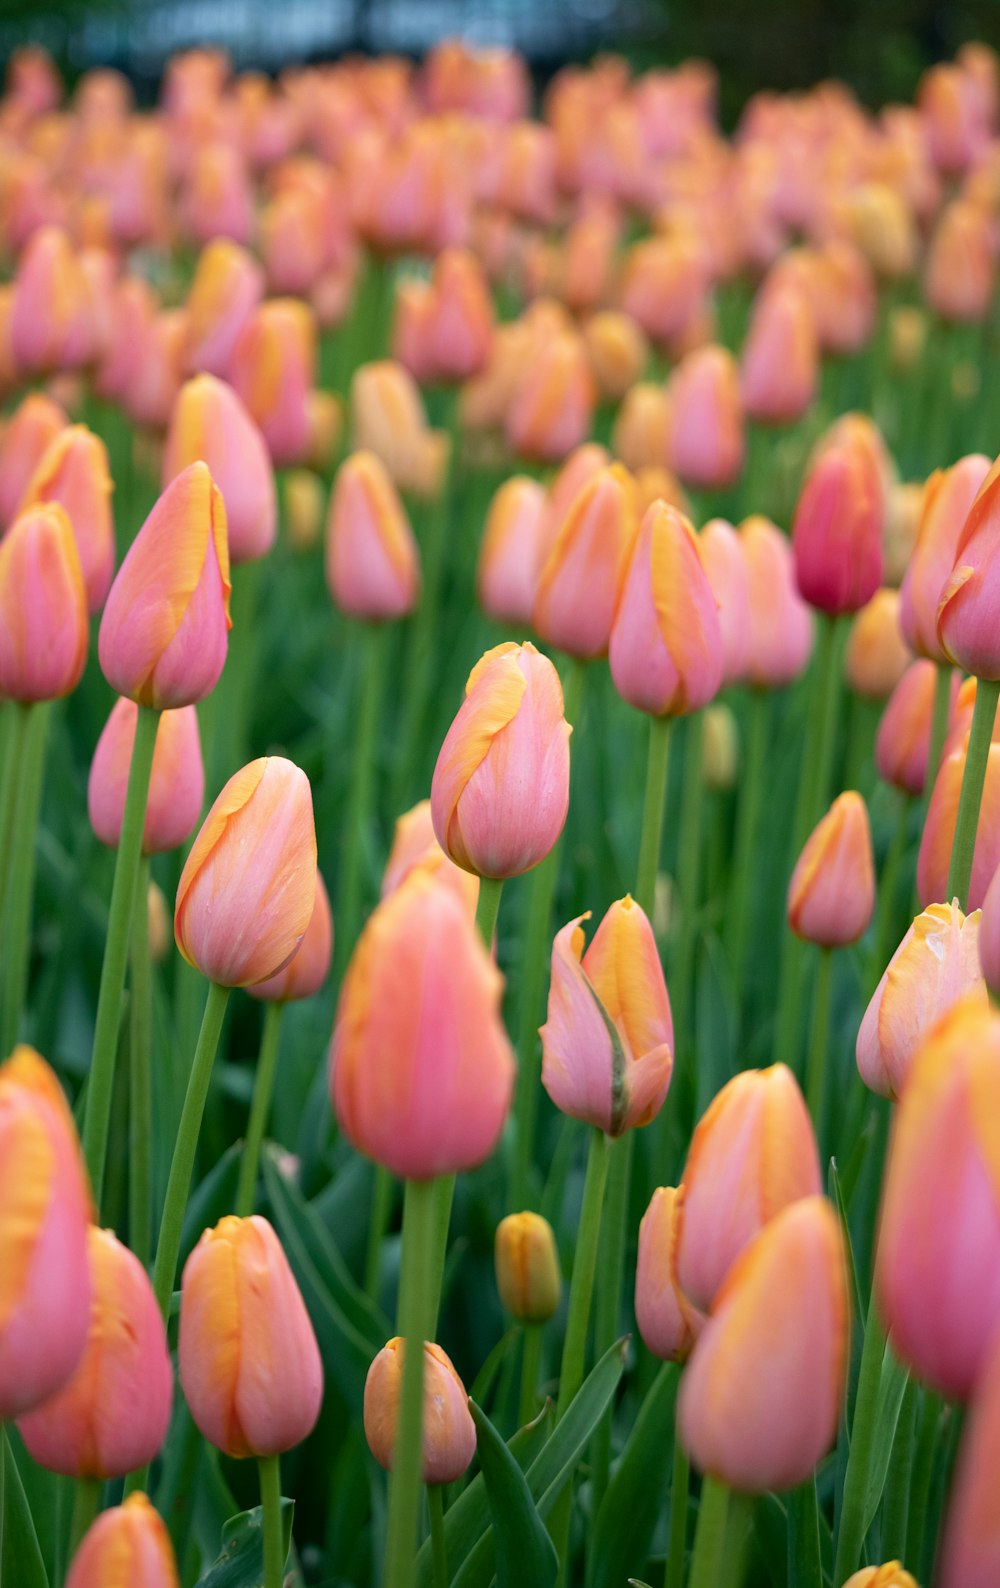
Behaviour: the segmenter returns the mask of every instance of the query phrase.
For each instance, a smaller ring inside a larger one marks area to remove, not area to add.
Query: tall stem
[[[448,1588],[449,1583],[447,1563],[447,1553],[443,1506],[443,1492],[440,1483],[428,1486],[428,1501],[433,1567],[433,1580],[434,1588]]]
[[[543,1339],[541,1325],[532,1323],[526,1323],[523,1332],[523,1350],[519,1408],[519,1426],[524,1426],[534,1417],[537,1407],[539,1369]]]
[[[387,1233],[392,1209],[393,1193],[393,1178],[390,1172],[381,1165],[376,1165],[374,1173],[365,1268],[365,1291],[373,1300],[377,1299],[382,1244]]]
[[[788,1582],[796,1588],[822,1588],[823,1582],[820,1541],[819,1514],[815,1476],[789,1493],[788,1500]]]
[[[864,1512],[876,1424],[878,1396],[885,1348],[885,1338],[877,1312],[873,1290],[867,1315],[850,1441],[850,1448],[845,1475],[840,1525],[837,1542],[834,1581],[843,1584],[857,1568],[864,1540]]]
[[[609,1140],[600,1129],[594,1127],[591,1136],[569,1297],[567,1323],[561,1365],[556,1417],[563,1415],[583,1381],[587,1339],[609,1155]]]
[[[3,1009],[0,1033],[0,1058],[6,1058],[16,1041],[26,994],[35,870],[36,839],[43,778],[45,750],[51,702],[18,707],[23,716],[20,765],[15,769],[16,791],[10,837],[10,854],[4,915]]]
[[[823,810],[828,797],[836,735],[837,709],[840,689],[838,629],[836,619],[821,614],[818,619],[818,632],[809,729],[801,763],[802,772],[796,809],[793,836],[796,857]]]
[[[689,1584],[689,1588],[716,1588],[722,1582],[729,1503],[729,1490],[724,1485],[706,1476],[702,1484]]]
[[[685,752],[679,835],[680,839],[677,877],[680,909],[680,919],[671,982],[671,996],[675,1030],[683,1047],[690,1050],[688,1023],[694,943],[694,925],[698,904],[703,817],[705,794],[702,777],[704,714],[700,711],[689,719]]]
[[[599,1360],[617,1337],[620,1301],[624,1280],[629,1198],[634,1133],[630,1130],[610,1143],[607,1183],[599,1247],[599,1271],[596,1287],[594,1329],[594,1356]],[[593,1506],[595,1516],[606,1489],[610,1472],[612,1411],[610,1405],[596,1427],[591,1447]]]
[[[755,864],[757,839],[764,788],[764,764],[768,733],[769,698],[763,691],[754,689],[749,699],[745,760],[739,799],[731,878],[731,902],[728,917],[730,955],[735,987],[742,989],[754,886],[758,869]]]
[[[402,1386],[390,1478],[384,1582],[396,1588],[410,1588],[414,1581],[422,1468],[422,1428],[424,1360],[423,1345],[427,1338],[429,1245],[433,1215],[434,1182],[410,1181],[406,1183],[403,1224],[398,1330],[404,1342]]]
[[[131,937],[131,994],[129,1004],[129,1244],[144,1268],[150,1257],[152,1212],[152,1128],[151,1008],[152,984],[149,936],[149,907],[150,865],[148,857],[142,857],[138,872]]]
[[[338,959],[344,964],[353,949],[360,928],[364,901],[365,863],[370,850],[368,841],[372,817],[376,746],[384,692],[387,635],[384,625],[370,624],[364,627],[362,653],[362,683],[355,742],[355,749],[345,826],[347,841],[343,846],[344,862],[338,897],[337,928]]]
[[[825,1087],[832,972],[832,949],[823,946],[820,953],[814,996],[813,1017],[806,1073],[806,1099],[817,1136],[820,1139]]]
[[[0,721],[3,727],[2,760],[0,767],[0,906],[5,896],[7,875],[11,854],[11,831],[14,814],[18,777],[23,757],[23,737],[27,712],[18,702],[9,701],[0,706]]]
[[[481,877],[476,915],[476,925],[487,951],[492,953],[493,943],[504,880]]]
[[[435,1338],[446,1261],[448,1236],[456,1179],[455,1174],[439,1176],[434,1182],[429,1243],[428,1282],[427,1338]]]
[[[269,1114],[276,1072],[284,1003],[274,1001],[266,1003],[261,1041],[246,1137],[240,1164],[235,1210],[238,1216],[245,1217],[252,1213],[260,1153]]]
[[[282,1588],[286,1558],[281,1515],[281,1491],[280,1458],[277,1454],[258,1458],[259,1479],[262,1507],[264,1578],[264,1588]]]
[[[925,805],[928,805],[939,766],[948,725],[953,667],[939,662],[936,666],[936,679],[928,757],[924,789]]]
[[[661,849],[669,763],[669,750],[671,717],[651,717],[645,791],[636,888],[636,900],[648,916],[652,917],[655,904],[655,887]]]
[[[947,886],[947,901],[957,897],[962,908],[966,908],[973,863],[981,799],[986,774],[993,727],[1000,695],[1000,681],[979,679],[977,684],[974,710],[956,821]]]
[[[879,881],[876,937],[869,977],[870,991],[877,985],[898,943],[897,901],[899,874],[908,839],[912,796],[901,791],[895,827]]]
[[[100,1506],[103,1487],[102,1479],[81,1478],[76,1480],[70,1532],[69,1559],[72,1561],[84,1537],[97,1516]]]
[[[690,1465],[686,1450],[675,1427],[670,1500],[670,1522],[664,1588],[683,1588],[690,1474]]]
[[[96,1203],[100,1206],[105,1165],[118,1036],[130,930],[132,924],[150,778],[160,715],[158,711],[139,706],[126,798],[115,870],[98,1001],[91,1069],[87,1088],[82,1145]]]

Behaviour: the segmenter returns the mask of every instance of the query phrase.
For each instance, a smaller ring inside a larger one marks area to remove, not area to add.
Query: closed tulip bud
[[[356,452],[339,467],[334,483],[327,521],[326,544],[326,574],[328,587],[335,603],[349,615],[374,621],[402,617],[412,610],[418,596],[420,580],[418,550],[402,503],[383,463],[372,452]]]
[[[203,371],[228,380],[234,347],[264,293],[264,272],[246,249],[228,239],[217,236],[202,250],[188,291],[186,333],[186,368],[193,372]]]
[[[494,314],[491,294],[479,261],[464,248],[446,248],[436,259],[431,283],[432,305],[428,333],[435,380],[450,384],[465,381],[482,372],[488,364],[492,345]]]
[[[178,884],[174,922],[175,937],[182,956],[210,980],[224,986],[248,986],[274,976],[289,963],[304,937],[314,910],[316,885],[316,842],[311,791],[307,776],[290,761],[277,755],[255,760],[231,777],[211,808],[191,848]]]
[[[397,819],[393,839],[382,882],[381,894],[383,898],[398,888],[408,875],[417,867],[434,873],[439,881],[450,887],[471,918],[475,920],[479,891],[479,877],[460,868],[446,855],[435,837],[430,799],[417,804]]]
[[[668,470],[658,466],[647,465],[639,468],[634,477],[637,513],[641,518],[655,502],[660,501],[674,507],[686,517],[691,518],[692,511],[689,498],[677,478]]]
[[[0,530],[7,528],[12,522],[19,508],[30,480],[50,444],[69,423],[64,410],[50,397],[40,392],[30,392],[20,403],[0,433]]]
[[[324,491],[322,482],[312,471],[302,468],[285,470],[282,481],[282,493],[283,505],[282,520],[285,525],[289,544],[298,552],[308,551],[318,544],[322,530],[324,503]]]
[[[507,411],[505,426],[507,441],[517,456],[541,462],[557,462],[583,442],[590,432],[596,400],[596,391],[583,342],[576,332],[564,331],[551,335],[542,344],[515,388]]]
[[[796,576],[799,589],[806,602],[831,616],[859,610],[873,597],[882,579],[882,514],[877,484],[868,460],[857,447],[844,445],[825,448],[810,468],[796,507],[792,533]]]
[[[891,693],[909,666],[912,656],[900,627],[900,592],[882,587],[855,615],[850,627],[844,660],[844,677],[850,689],[863,698],[876,701],[885,700]]]
[[[898,280],[912,274],[917,259],[920,241],[914,217],[901,193],[885,182],[866,182],[855,189],[848,202],[848,215],[851,231],[862,252],[880,277],[889,280]]]
[[[570,725],[566,722],[561,685],[554,665],[529,642],[521,646],[507,642],[485,653],[468,678],[465,699],[444,740],[432,778],[431,807],[435,832],[443,850],[457,865],[485,877],[508,878],[533,868],[550,852],[562,832],[568,807]]]
[[[723,661],[721,682],[723,686],[740,681],[745,675],[751,649],[751,623],[749,574],[742,540],[728,520],[716,518],[706,524],[698,537],[698,550],[718,606]]]
[[[841,1412],[847,1370],[850,1308],[843,1234],[838,1216],[824,1197],[810,1196],[786,1208],[760,1231],[727,1276],[693,1352],[681,1385],[678,1409],[678,1431],[693,1461],[702,1471],[736,1489],[751,1493],[790,1489],[807,1480],[834,1441]]]
[[[429,385],[433,383],[435,372],[431,340],[431,327],[434,305],[430,283],[422,279],[408,279],[403,277],[396,284],[391,343],[392,358],[403,366],[420,385]]]
[[[477,598],[484,612],[495,622],[526,625],[531,622],[548,521],[545,489],[528,476],[512,476],[501,485],[492,500],[487,516],[476,575]]]
[[[793,682],[805,670],[812,652],[814,636],[812,612],[797,589],[792,553],[786,536],[772,523],[761,515],[753,515],[740,524],[739,533],[748,570],[750,607],[750,648],[746,671],[747,681],[759,688],[778,688]]]
[[[950,468],[934,471],[925,484],[917,540],[905,572],[901,588],[901,625],[906,642],[918,654],[941,664],[948,661],[937,632],[938,610],[944,589],[955,565],[957,544],[972,505],[990,470],[989,460],[984,455],[974,454],[962,458]]]
[[[905,1569],[899,1561],[891,1561],[881,1565],[865,1567],[853,1574],[844,1584],[842,1588],[919,1588],[916,1579]]]
[[[875,765],[880,777],[905,793],[919,795],[923,793],[926,780],[938,670],[932,662],[922,659],[910,664],[890,696],[879,723],[874,750]],[[958,685],[953,675],[950,692],[950,710],[954,709]]]
[[[914,305],[897,305],[889,314],[889,362],[893,370],[902,373],[910,373],[920,367],[925,353],[928,333],[928,318],[926,312]]]
[[[419,391],[412,377],[400,364],[387,360],[362,366],[353,377],[350,390],[353,448],[357,451],[370,451],[379,456],[399,490],[410,491],[422,499],[434,500],[440,493],[448,458],[449,436],[428,428]]]
[[[157,730],[145,819],[143,851],[147,855],[177,848],[192,834],[203,808],[205,780],[197,715],[194,705],[162,713]],[[139,707],[132,701],[121,697],[113,708],[96,746],[88,783],[88,812],[92,827],[102,843],[117,849],[120,838]]]
[[[592,372],[602,399],[609,402],[619,402],[642,376],[649,362],[649,347],[641,327],[628,314],[612,310],[605,310],[593,315],[585,324],[582,331]]]
[[[947,881],[967,752],[967,740],[949,753],[947,745],[934,784],[921,839],[917,865],[917,895],[923,907],[947,896]],[[1000,861],[1000,744],[995,742],[990,745],[980,807],[967,905],[971,911],[983,905],[987,889]]]
[[[200,459],[207,465],[224,502],[230,559],[235,564],[263,557],[274,543],[276,528],[276,499],[273,469],[264,436],[233,389],[215,376],[205,373],[183,384],[174,403],[163,452],[162,479],[164,489],[181,471]]]
[[[673,466],[685,484],[698,489],[725,489],[734,483],[742,473],[744,457],[744,421],[737,366],[729,350],[711,344],[688,354],[675,369],[668,384],[672,416],[671,450]]]
[[[731,709],[724,704],[716,703],[706,707],[703,723],[703,762],[702,773],[705,786],[711,791],[726,792],[736,785],[740,764],[739,734],[735,717]]]
[[[20,1045],[0,1068],[0,1164],[2,1171],[0,1213],[0,1418],[11,1419],[35,1408],[61,1389],[75,1372],[86,1345],[91,1292],[87,1247],[90,1196],[73,1118],[54,1073],[34,1050]]]
[[[326,472],[331,466],[339,450],[344,420],[344,411],[341,399],[334,393],[316,390],[307,394],[307,412],[309,432],[309,441],[306,461],[310,467],[319,472]]]
[[[257,999],[283,1003],[311,998],[321,989],[329,973],[334,937],[332,912],[326,887],[321,874],[317,869],[315,900],[312,915],[300,946],[285,968],[272,977],[248,987],[250,994]]]
[[[608,650],[613,621],[636,526],[633,483],[622,465],[612,465],[595,473],[574,499],[558,529],[539,576],[534,609],[534,627],[546,642],[582,659],[604,655]]]
[[[1000,458],[992,466],[973,501],[957,540],[953,567],[940,594],[937,619],[937,635],[946,658],[978,678],[1000,680],[1000,628],[997,623],[997,604],[994,596],[995,572],[1000,554]]]
[[[659,1112],[669,1087],[673,1064],[673,1029],[670,1003],[652,927],[642,908],[627,896],[610,907],[585,954],[582,921],[589,919],[589,911],[566,925],[554,938],[547,1022],[542,1028],[542,1083],[557,1108],[616,1137],[627,1130],[648,1124]]]
[[[560,1268],[553,1230],[548,1220],[533,1212],[509,1214],[497,1227],[495,1242],[495,1261],[497,1285],[503,1306],[519,1321],[536,1324],[548,1321],[558,1311],[562,1287]]]
[[[776,288],[759,295],[754,307],[740,361],[740,380],[744,408],[750,418],[762,423],[779,425],[793,423],[806,413],[815,400],[819,375],[819,348],[813,313],[805,293],[800,290]]]
[[[884,577],[886,584],[898,589],[902,585],[917,539],[924,498],[924,484],[915,481],[905,482],[896,481],[891,485],[888,496],[883,544],[884,556]],[[900,614],[904,637],[912,647],[912,641],[906,629],[905,602]]]
[[[616,417],[613,431],[612,450],[628,469],[635,471],[643,467],[664,467],[671,464],[671,404],[664,387],[651,383],[638,383],[626,394]]]
[[[231,357],[228,379],[262,432],[276,467],[303,463],[309,452],[311,436],[308,398],[315,385],[316,347],[316,321],[312,310],[302,301],[287,298],[267,300],[256,308],[244,326]]]
[[[268,1221],[256,1215],[246,1218],[226,1216],[213,1228],[204,1232],[184,1266],[181,1288],[178,1363],[181,1385],[193,1419],[206,1439],[230,1457],[269,1457],[286,1451],[305,1440],[316,1423],[323,1397],[323,1372],[319,1350],[306,1307],[277,1235]]]
[[[400,1177],[425,1180],[475,1167],[492,1154],[508,1112],[516,1065],[500,1015],[503,980],[481,941],[465,906],[430,872],[418,866],[372,913],[355,949],[341,989],[332,1049],[332,1095],[339,1126],[355,1147]]]
[[[58,226],[44,226],[33,233],[18,262],[8,329],[11,351],[17,367],[26,375],[76,368],[88,362],[93,352],[92,308],[87,280],[70,239]]]
[[[973,677],[966,677],[957,685],[941,757],[945,758],[957,751],[965,752],[973,720],[978,689],[977,680]],[[991,733],[991,741],[995,744],[1000,742],[1000,707],[997,708]],[[953,671],[953,682],[957,682]]]
[[[677,1239],[685,1191],[681,1188],[664,1187],[656,1190],[640,1223],[635,1288],[635,1314],[640,1335],[648,1350],[661,1360],[685,1362],[705,1319],[688,1301],[678,1283],[676,1268]]]
[[[102,1512],[87,1532],[74,1558],[66,1579],[66,1588],[118,1588],[119,1584],[134,1588],[179,1588],[180,1582],[170,1536],[164,1522],[143,1493],[135,1492],[122,1505]]]
[[[72,526],[87,595],[88,610],[92,613],[99,611],[111,581],[115,553],[114,530],[110,501],[113,488],[105,445],[99,437],[82,425],[63,427],[49,445],[28,482],[19,512],[50,503],[58,503],[64,508]]]
[[[31,1457],[47,1470],[71,1477],[101,1479],[120,1477],[154,1460],[167,1434],[172,1404],[173,1377],[164,1324],[145,1269],[113,1233],[91,1226],[86,1239],[92,1287],[87,1347],[72,1377],[54,1396],[19,1420],[19,1430]]]
[[[1000,1018],[975,994],[958,1002],[929,1032],[914,1059],[896,1111],[884,1181],[875,1282],[881,1316],[892,1337],[896,1356],[940,1395],[964,1400],[973,1393],[987,1364],[1000,1319],[1000,1169],[994,1141],[995,1122],[1000,1115]]]
[[[148,906],[148,924],[150,955],[154,964],[162,964],[166,959],[171,941],[170,921],[166,899],[162,891],[156,883],[151,880],[147,896]]]
[[[929,241],[924,276],[924,291],[929,307],[945,320],[966,324],[981,322],[986,318],[996,293],[997,271],[993,216],[976,204],[960,199],[947,205],[941,213]]]
[[[56,504],[29,509],[16,522],[0,544],[0,695],[26,703],[62,698],[73,691],[81,678],[86,661],[89,638],[85,587],[72,527],[63,508]]]
[[[454,1483],[467,1469],[476,1451],[476,1430],[469,1410],[466,1390],[446,1353],[432,1341],[423,1343],[422,1481],[427,1484]],[[363,1411],[365,1434],[370,1450],[383,1469],[392,1469],[402,1387],[405,1341],[396,1336],[374,1358],[366,1379]]]
[[[547,499],[548,519],[545,548],[547,554],[572,506],[585,487],[599,474],[610,466],[613,460],[606,447],[594,441],[588,441],[575,448],[563,461],[548,487]]]
[[[106,679],[117,692],[145,706],[163,709],[196,703],[210,693],[222,672],[228,646],[230,581],[226,518],[222,497],[204,461],[191,464],[166,487],[136,537],[119,570],[106,601],[99,634],[99,659]]]
[[[1000,1578],[1000,1540],[994,1480],[1000,1458],[1000,1349],[994,1344],[962,1433],[950,1491],[935,1582],[941,1588],[991,1588]]]
[[[828,948],[852,944],[863,935],[871,920],[875,899],[875,878],[868,810],[861,795],[850,790],[839,796],[808,838],[794,870],[788,889],[787,908],[789,925],[798,937]]]

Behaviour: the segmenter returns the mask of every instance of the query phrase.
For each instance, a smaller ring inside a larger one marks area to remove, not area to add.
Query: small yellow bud
[[[552,1317],[558,1308],[561,1294],[561,1278],[553,1230],[546,1219],[531,1211],[508,1215],[497,1227],[495,1253],[497,1283],[502,1303],[515,1318],[528,1323],[542,1323]]]

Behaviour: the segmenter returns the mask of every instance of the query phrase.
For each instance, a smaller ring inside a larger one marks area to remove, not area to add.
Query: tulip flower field
[[[560,71],[540,94],[517,55],[447,42],[417,65],[394,57],[242,75],[211,48],[173,57],[151,110],[114,71],[89,71],[69,93],[40,48],[10,58],[0,122],[0,1585],[32,1588],[999,1588],[1000,1576],[1000,361],[1000,56],[978,43],[923,74],[911,103],[865,110],[841,83],[751,99],[730,135],[718,125],[714,71],[702,61],[637,73],[616,56]]]

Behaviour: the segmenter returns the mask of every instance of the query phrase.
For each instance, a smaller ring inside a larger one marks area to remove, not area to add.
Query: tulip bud
[[[880,1311],[899,1359],[941,1395],[965,1400],[979,1383],[1000,1323],[1000,1172],[991,1132],[1000,1107],[1000,1018],[975,996],[961,1000],[932,1028],[915,1055],[896,1113],[884,1181],[875,1282]]]
[[[672,414],[671,450],[673,466],[684,483],[697,489],[724,489],[732,485],[742,473],[744,458],[744,422],[737,367],[729,350],[711,344],[688,354],[674,370],[668,387]]]
[[[642,376],[649,362],[649,347],[642,329],[628,314],[612,310],[606,310],[595,314],[584,324],[582,332],[591,369],[601,397],[607,402],[619,402]]]
[[[1000,1576],[1000,1531],[997,1524],[995,1477],[1000,1456],[1000,1353],[995,1342],[963,1429],[950,1490],[935,1581],[939,1588],[992,1588]],[[899,1580],[900,1588],[911,1588],[905,1573]],[[896,1578],[889,1582],[895,1588]]]
[[[643,467],[661,467],[669,465],[672,457],[670,441],[671,429],[671,405],[665,388],[651,383],[638,383],[625,396],[615,420],[612,443],[613,452],[629,470],[636,471]]]
[[[322,481],[311,471],[303,468],[285,470],[282,482],[283,508],[282,519],[285,525],[289,544],[298,552],[308,552],[319,542],[322,525],[324,498]]]
[[[120,1582],[131,1588],[181,1588],[170,1536],[164,1522],[143,1493],[135,1492],[122,1505],[102,1512],[85,1535],[67,1575],[65,1588],[110,1588]]]
[[[548,524],[545,541],[545,555],[547,555],[574,503],[587,485],[598,475],[612,464],[612,458],[607,449],[600,443],[588,441],[575,448],[563,461],[549,484],[547,498]],[[624,477],[619,470],[619,478]]]
[[[497,1227],[495,1242],[495,1263],[497,1284],[502,1304],[518,1321],[535,1324],[547,1322],[558,1311],[562,1287],[560,1268],[553,1229],[546,1219],[532,1211],[508,1215]]]
[[[754,305],[740,360],[740,378],[743,403],[748,416],[761,423],[779,425],[794,423],[804,415],[815,401],[819,375],[819,347],[812,310],[803,290],[776,288],[759,294]]]
[[[991,680],[1000,680],[1000,644],[994,588],[996,559],[1000,541],[1000,464],[1000,458],[991,468],[972,503],[958,538],[953,568],[941,592],[937,616],[937,636],[946,658],[976,677]]]
[[[171,941],[170,924],[167,903],[163,892],[155,882],[150,881],[147,898],[148,906],[148,927],[150,955],[153,963],[159,965],[165,961]]]
[[[547,1022],[542,1028],[542,1083],[557,1108],[616,1137],[627,1130],[648,1124],[658,1113],[668,1091],[673,1065],[673,1025],[668,994],[652,928],[643,910],[628,896],[611,905],[585,954],[581,921],[589,919],[589,912],[564,926],[554,940]]]
[[[811,605],[831,616],[856,611],[872,599],[882,578],[882,519],[876,484],[870,464],[858,448],[845,445],[822,450],[807,476],[796,507],[792,534],[796,577],[800,592]]]
[[[202,812],[205,782],[197,715],[194,705],[161,714],[157,730],[145,819],[143,853],[148,855],[177,848],[190,836]],[[88,783],[88,812],[92,827],[101,842],[115,849],[119,845],[139,708],[130,700],[121,697],[113,708],[96,746]]]
[[[162,482],[165,489],[179,473],[200,459],[207,465],[222,497],[225,510],[230,558],[234,565],[264,556],[273,544],[276,531],[276,501],[273,469],[264,437],[233,389],[214,375],[203,374],[183,384],[174,403],[163,452]]]
[[[992,217],[978,205],[958,198],[942,210],[928,244],[924,281],[924,291],[928,305],[945,320],[966,325],[984,321],[995,297],[997,280],[996,249]]]
[[[201,251],[188,293],[186,332],[186,368],[193,372],[203,371],[227,379],[236,343],[263,295],[264,279],[262,270],[247,250],[227,238],[216,237]]]
[[[57,226],[43,226],[33,233],[18,261],[8,331],[14,362],[25,375],[77,368],[89,361],[93,351],[92,310],[87,280],[68,235]]]
[[[435,380],[450,384],[467,381],[485,369],[490,356],[494,316],[492,298],[479,261],[465,249],[447,247],[436,257],[431,286],[431,310],[428,334]]]
[[[740,1072],[719,1092],[694,1131],[682,1180],[684,1199],[677,1240],[677,1276],[684,1293],[695,1306],[707,1309],[737,1257],[761,1228],[790,1202],[820,1193],[821,1181],[816,1141],[808,1111],[794,1075],[782,1064],[764,1070]]]
[[[492,500],[487,516],[476,575],[477,598],[484,612],[495,622],[526,625],[531,622],[547,528],[546,494],[542,486],[528,476],[512,476],[501,485]]]
[[[306,400],[309,438],[305,462],[317,472],[324,473],[330,469],[339,450],[344,422],[344,407],[340,398],[334,393],[317,390],[308,393]]]
[[[881,588],[855,615],[850,627],[844,659],[844,677],[850,689],[863,698],[876,701],[887,699],[913,659],[900,628],[900,593],[894,589]]]
[[[851,1575],[842,1588],[919,1588],[915,1578],[897,1561],[891,1561],[882,1565],[866,1567]]]
[[[695,1464],[704,1472],[738,1490],[755,1493],[792,1488],[807,1480],[836,1438],[847,1371],[850,1309],[843,1235],[838,1215],[824,1197],[810,1196],[787,1207],[760,1231],[731,1270],[714,1301],[711,1314],[697,1341],[681,1385],[678,1409],[678,1431]]]
[[[723,655],[722,684],[727,685],[741,680],[745,675],[751,644],[750,590],[748,569],[742,540],[729,522],[716,517],[705,525],[698,538],[698,548],[718,609]]]
[[[635,512],[632,480],[620,465],[613,465],[596,473],[576,496],[562,522],[540,572],[534,607],[534,625],[544,641],[575,656],[587,659],[605,654],[608,649],[613,620],[635,531]]]
[[[427,1179],[477,1166],[492,1153],[509,1110],[516,1065],[499,1013],[503,983],[468,914],[451,889],[418,866],[371,914],[355,949],[342,985],[333,1040],[331,1081],[334,1106],[341,1129],[358,1149],[402,1178]]]
[[[85,588],[72,528],[62,506],[55,504],[30,509],[19,517],[0,545],[0,694],[25,703],[61,698],[75,690],[85,667],[89,637]]]
[[[298,949],[285,968],[274,976],[248,987],[250,994],[257,999],[281,1003],[312,998],[320,989],[328,976],[333,948],[333,920],[328,894],[321,874],[317,869],[315,903],[305,935]]]
[[[636,1320],[642,1340],[650,1352],[662,1360],[682,1362],[686,1360],[705,1319],[687,1300],[677,1281],[676,1264],[677,1239],[685,1193],[682,1187],[656,1189],[640,1224],[635,1289]]]
[[[703,722],[703,753],[702,774],[705,786],[709,790],[723,792],[731,790],[736,784],[740,763],[739,735],[735,717],[729,706],[717,703],[706,707]]]
[[[29,481],[19,511],[50,503],[58,503],[65,509],[74,533],[87,595],[88,608],[92,613],[99,610],[107,593],[113,571],[115,547],[110,502],[112,485],[104,442],[83,425],[62,428],[43,455]]]
[[[798,937],[827,948],[842,946],[858,941],[870,923],[875,901],[875,874],[867,808],[861,795],[851,790],[840,795],[806,841],[789,884],[787,903],[789,926]]]
[[[363,366],[355,372],[350,389],[353,450],[373,452],[380,458],[399,490],[412,492],[422,499],[435,500],[439,495],[443,484],[450,443],[448,435],[428,429],[420,394],[413,379],[402,366],[391,361],[381,361]]]
[[[14,1418],[38,1406],[63,1387],[75,1371],[86,1346],[91,1292],[86,1233],[90,1211],[90,1196],[72,1114],[55,1075],[34,1050],[20,1045],[0,1068],[0,1273],[4,1277],[0,1316],[0,1418]]]
[[[562,458],[583,442],[591,430],[596,393],[583,342],[575,332],[559,332],[545,339],[515,389],[507,411],[505,426],[507,441],[517,456],[541,462],[553,462]]]
[[[989,460],[984,455],[974,454],[961,459],[949,469],[937,470],[930,476],[925,485],[917,540],[903,578],[901,590],[901,625],[906,642],[919,654],[939,663],[948,661],[937,632],[938,610],[944,588],[955,565],[957,544],[972,505],[990,470]]]
[[[675,508],[690,519],[692,512],[689,498],[674,474],[662,467],[646,465],[639,468],[634,476],[637,513],[640,519],[656,501],[660,501]]]
[[[932,662],[922,659],[911,663],[893,690],[881,718],[875,740],[874,757],[879,776],[905,793],[919,796],[925,788],[938,671]],[[950,686],[950,706],[953,711],[959,685],[953,675]]]
[[[29,392],[6,423],[0,436],[0,530],[7,528],[12,522],[19,509],[30,480],[50,444],[68,424],[67,416],[58,404],[42,392]]]
[[[431,805],[435,834],[448,857],[466,870],[494,879],[516,876],[538,864],[551,850],[562,832],[568,807],[570,726],[565,719],[561,685],[554,665],[528,642],[521,646],[508,642],[485,653],[468,678],[465,699],[444,740],[432,778]]]
[[[917,864],[917,895],[923,907],[947,896],[947,881],[967,752],[967,741],[949,753],[947,744],[934,784],[922,834]],[[975,910],[983,904],[988,886],[1000,862],[1000,743],[990,743],[977,827],[971,876],[966,904],[968,909]]]
[[[248,986],[274,976],[289,963],[303,939],[314,910],[316,890],[316,842],[311,791],[307,776],[287,758],[273,756],[257,759],[236,773],[226,784],[210,810],[190,850],[178,884],[174,921],[175,939],[184,958],[210,980],[224,986]]]
[[[384,466],[373,452],[356,452],[341,465],[334,482],[327,522],[326,559],[327,585],[336,604],[349,615],[373,621],[399,618],[411,611],[419,594],[420,576],[417,548],[404,508]]]
[[[761,515],[752,515],[741,524],[739,532],[748,571],[750,608],[750,651],[747,666],[747,679],[758,688],[778,688],[793,682],[806,669],[813,647],[813,618],[809,607],[799,593],[795,580],[792,553],[787,539],[775,525]]]
[[[163,1321],[144,1267],[112,1233],[91,1225],[86,1239],[92,1287],[87,1345],[72,1378],[54,1395],[18,1421],[19,1430],[31,1457],[47,1470],[71,1477],[101,1479],[120,1477],[154,1460],[167,1434],[172,1403],[173,1377]]]
[[[479,877],[460,868],[445,853],[437,841],[434,831],[430,799],[419,802],[396,820],[393,839],[382,882],[381,894],[383,898],[398,888],[412,870],[418,867],[434,873],[437,879],[451,888],[471,919],[475,919],[479,890]]]
[[[448,1356],[438,1345],[428,1341],[423,1344],[424,1361],[422,1435],[422,1481],[427,1484],[453,1483],[466,1471],[476,1451],[476,1431],[468,1406],[468,1395]],[[392,1469],[402,1384],[406,1342],[398,1337],[390,1340],[374,1359],[367,1375],[364,1394],[364,1430],[370,1450],[383,1469]]]
[[[229,380],[263,435],[276,467],[304,462],[310,447],[309,395],[315,384],[316,348],[316,322],[312,309],[298,299],[269,299],[256,308],[243,327],[230,359]]]
[[[212,1229],[205,1231],[186,1262],[182,1277],[178,1352],[179,1378],[193,1419],[205,1438],[230,1457],[268,1457],[284,1452],[305,1440],[317,1421],[323,1397],[323,1371],[315,1334],[300,1292],[277,1235],[268,1221],[256,1215],[246,1218],[226,1216]]]

